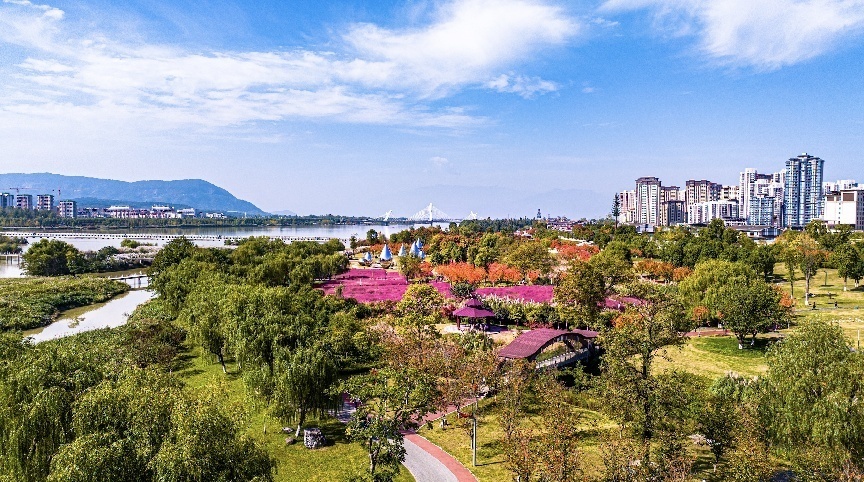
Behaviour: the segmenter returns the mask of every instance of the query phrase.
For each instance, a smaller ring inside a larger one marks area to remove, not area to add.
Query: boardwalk
[[[184,235],[143,233],[114,233],[46,232],[23,232],[19,231],[2,233],[0,235],[11,236],[22,236],[30,238],[69,239],[108,240],[117,240],[130,239],[144,241],[155,241],[168,242],[182,237],[194,242],[204,242],[223,243],[227,241],[238,241],[246,238],[246,236],[203,235],[193,234]],[[285,235],[263,235],[271,239],[281,240],[287,243],[305,241],[324,243],[334,238],[328,237],[289,236]],[[346,238],[335,238],[347,245],[350,240]]]

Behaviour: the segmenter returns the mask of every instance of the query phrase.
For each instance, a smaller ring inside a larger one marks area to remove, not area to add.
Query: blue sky
[[[607,213],[613,192],[631,187],[636,176],[654,175],[670,186],[692,178],[732,183],[745,166],[776,172],[786,159],[805,151],[826,159],[826,179],[864,178],[862,154],[864,135],[864,0],[624,0],[555,2],[547,0],[485,0],[350,2],[55,1],[50,3],[2,0],[0,11],[0,172],[49,172],[129,180],[204,178],[267,210],[321,213],[412,215],[431,201],[450,215],[513,216],[537,212],[593,217]]]

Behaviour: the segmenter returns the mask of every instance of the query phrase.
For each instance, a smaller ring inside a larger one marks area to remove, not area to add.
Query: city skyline
[[[378,215],[388,211],[407,216],[431,201],[453,216],[529,216],[538,208],[553,215],[601,217],[610,211],[612,196],[643,176],[655,176],[683,188],[689,178],[734,185],[741,169],[778,172],[786,159],[806,151],[827,160],[825,180],[859,178],[864,114],[860,89],[864,8],[859,2],[775,0],[755,7],[744,1],[613,0],[575,4],[537,0],[461,0],[437,2],[335,3],[219,3],[205,7],[189,2],[36,2],[4,0],[0,8],[0,129],[4,142],[0,172],[50,172],[127,180],[203,178],[268,211]]]

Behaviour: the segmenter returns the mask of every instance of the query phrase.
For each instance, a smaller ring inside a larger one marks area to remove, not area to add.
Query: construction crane
[[[20,194],[20,190],[23,188],[15,187],[10,187],[6,189],[13,190],[17,191],[16,192],[16,194]]]

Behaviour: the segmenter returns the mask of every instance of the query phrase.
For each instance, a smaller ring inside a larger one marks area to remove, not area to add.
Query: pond
[[[126,323],[130,314],[141,304],[155,297],[155,292],[143,290],[133,290],[116,297],[106,302],[78,308],[62,312],[56,321],[45,327],[24,332],[24,337],[30,337],[35,344],[42,341],[59,338],[91,330],[120,326]]]

